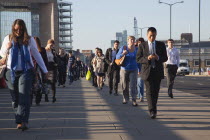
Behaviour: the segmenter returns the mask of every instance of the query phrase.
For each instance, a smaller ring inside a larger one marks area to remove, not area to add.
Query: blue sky
[[[170,15],[169,10],[169,6],[163,4],[159,4],[157,0],[70,0],[73,4],[73,34],[74,34],[73,38],[74,42],[73,43],[74,49],[78,49],[82,50],[87,49],[93,49],[96,47],[100,47],[105,50],[111,46],[111,40],[115,39],[115,33],[126,29],[128,31],[128,35],[133,35],[134,31],[133,26],[133,20],[135,16],[138,21],[138,27],[142,27],[151,26],[156,27],[158,33],[157,40],[168,39],[169,37],[169,19]],[[180,39],[181,33],[187,33],[190,31],[193,35],[193,40],[194,42],[198,41],[198,4],[199,0],[184,0],[184,3],[180,4],[177,4],[172,7],[172,39]],[[210,4],[210,0],[201,0],[201,40],[203,41],[210,40],[210,10],[209,6]],[[180,0],[160,0],[168,3],[176,2]],[[143,30],[143,37],[146,38],[146,30]]]

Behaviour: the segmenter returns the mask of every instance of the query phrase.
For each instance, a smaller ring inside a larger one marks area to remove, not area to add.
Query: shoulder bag
[[[122,66],[125,59],[125,55],[124,55],[119,59],[115,59],[115,63],[119,66]],[[126,46],[124,46],[123,50],[126,50]]]

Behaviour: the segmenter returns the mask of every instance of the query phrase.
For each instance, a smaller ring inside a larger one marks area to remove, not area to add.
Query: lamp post
[[[142,27],[144,28],[139,28],[141,31],[141,38],[142,36],[142,30],[146,28],[150,28],[148,27]]]
[[[184,1],[174,2],[176,3],[170,3],[162,2],[159,0],[159,4],[165,4],[169,6],[170,6],[170,40],[171,38],[171,20],[172,10],[172,6],[179,3],[184,3]]]
[[[200,55],[201,51],[200,48],[200,18],[201,4],[201,0],[199,0],[199,75],[201,75],[201,60]]]

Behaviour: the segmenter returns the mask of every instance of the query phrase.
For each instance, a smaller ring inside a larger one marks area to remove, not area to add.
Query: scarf
[[[11,64],[11,75],[12,83],[14,83],[15,77],[15,72],[17,68],[18,64],[18,56],[20,52],[21,58],[21,66],[24,73],[27,72],[28,68],[27,69],[27,64],[29,64],[29,66],[33,67],[30,60],[30,54],[28,49],[28,45],[23,45],[18,43],[14,43],[14,41],[12,42],[11,55],[12,59]]]

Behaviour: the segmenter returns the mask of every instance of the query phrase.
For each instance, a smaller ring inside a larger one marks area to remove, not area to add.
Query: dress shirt
[[[156,50],[155,45],[156,47],[156,42],[154,41],[152,42],[148,41],[149,50],[150,54],[156,54]],[[152,46],[152,44],[153,44],[153,45]]]
[[[117,52],[114,48],[112,51],[112,62],[115,60]]]
[[[30,56],[31,65],[34,66],[32,58],[32,55],[44,73],[47,73],[48,72],[44,62],[41,56],[41,55],[38,50],[37,47],[36,43],[33,37],[31,37],[29,41],[28,48]],[[0,52],[0,56],[5,57],[8,51],[6,47],[8,46],[6,45],[10,42],[9,39],[9,35],[7,35],[4,39]],[[7,62],[7,68],[10,69],[11,69],[11,63],[12,59],[11,54],[11,50],[10,48]],[[20,65],[20,57],[18,57],[18,65]],[[22,68],[19,67],[19,71],[21,69],[22,71]],[[28,69],[30,69],[29,65],[28,64]]]
[[[168,48],[167,49],[167,53],[168,59],[166,63],[166,64],[175,65],[179,66],[180,58],[180,57],[179,53],[177,49],[173,47],[172,49]]]

